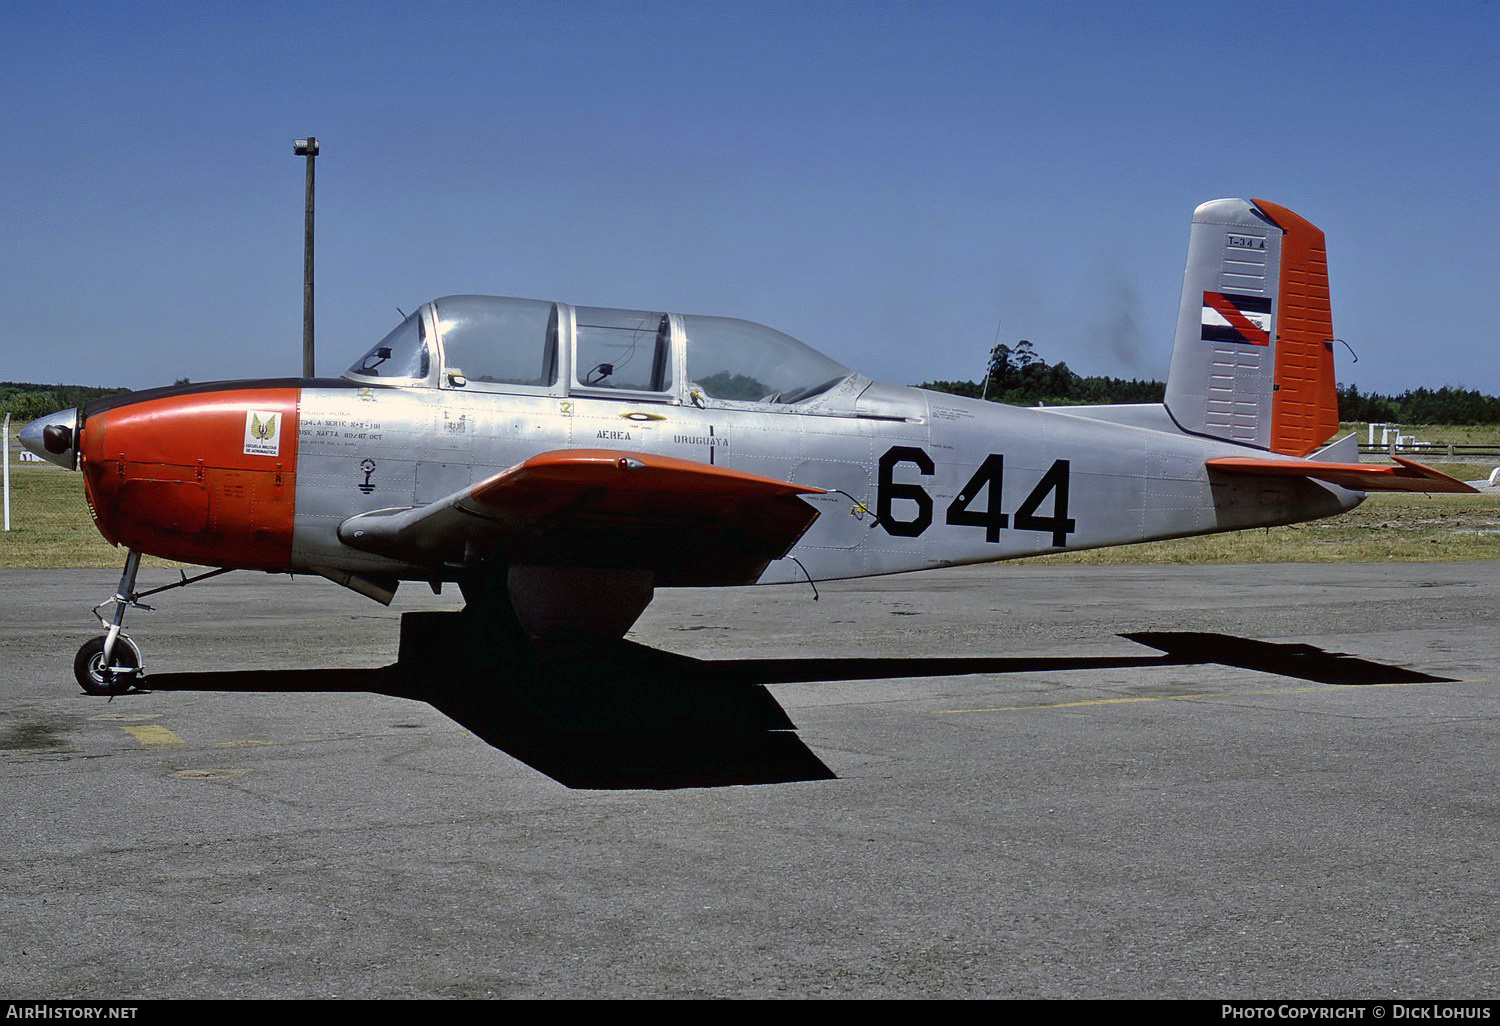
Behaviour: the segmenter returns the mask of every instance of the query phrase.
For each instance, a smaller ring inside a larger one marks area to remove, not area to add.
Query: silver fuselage
[[[1364,494],[1306,480],[1211,477],[1204,461],[1215,456],[1261,454],[1248,446],[1181,433],[1161,406],[1018,408],[917,389],[877,384],[856,376],[813,409],[712,401],[667,403],[605,397],[482,393],[431,387],[303,388],[300,403],[293,564],[431,580],[434,568],[406,564],[352,548],[338,539],[338,524],[361,512],[429,504],[542,452],[586,448],[657,454],[721,466],[824,489],[826,494],[805,497],[821,515],[789,553],[814,580],[859,577],[1295,522],[1331,515],[1356,506]],[[759,582],[780,583],[805,579],[789,557],[772,563]]]

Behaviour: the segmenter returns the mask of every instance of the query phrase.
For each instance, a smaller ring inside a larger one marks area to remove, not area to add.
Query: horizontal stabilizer
[[[1344,488],[1360,491],[1394,491],[1440,493],[1473,493],[1478,491],[1466,483],[1412,460],[1393,455],[1397,466],[1303,460],[1231,457],[1209,459],[1206,464],[1210,469],[1239,474],[1304,477],[1328,482]]]

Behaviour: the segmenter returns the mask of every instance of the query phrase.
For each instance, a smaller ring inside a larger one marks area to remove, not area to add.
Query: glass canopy
[[[853,372],[789,335],[757,323],[731,318],[572,306],[545,301],[489,296],[453,296],[435,300],[405,320],[345,372],[348,377],[407,383],[427,380],[434,358],[442,359],[440,382],[445,386],[504,392],[509,389],[556,391],[562,376],[569,391],[617,390],[667,395],[678,389],[691,400],[791,405],[814,399],[850,376]]]

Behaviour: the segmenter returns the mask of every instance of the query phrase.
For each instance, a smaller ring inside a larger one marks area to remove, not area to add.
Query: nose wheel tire
[[[134,642],[122,635],[116,639],[110,667],[104,663],[105,638],[101,636],[92,639],[79,648],[74,661],[75,679],[85,692],[95,695],[116,695],[129,690],[140,674],[141,655]]]

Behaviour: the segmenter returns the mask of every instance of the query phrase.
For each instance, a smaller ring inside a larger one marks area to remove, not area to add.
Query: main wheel
[[[113,656],[113,669],[105,666],[104,658],[105,637],[101,636],[92,639],[79,648],[74,661],[75,678],[84,691],[96,695],[121,694],[129,689],[138,675],[141,662],[139,650],[131,639],[122,635],[117,638]]]

